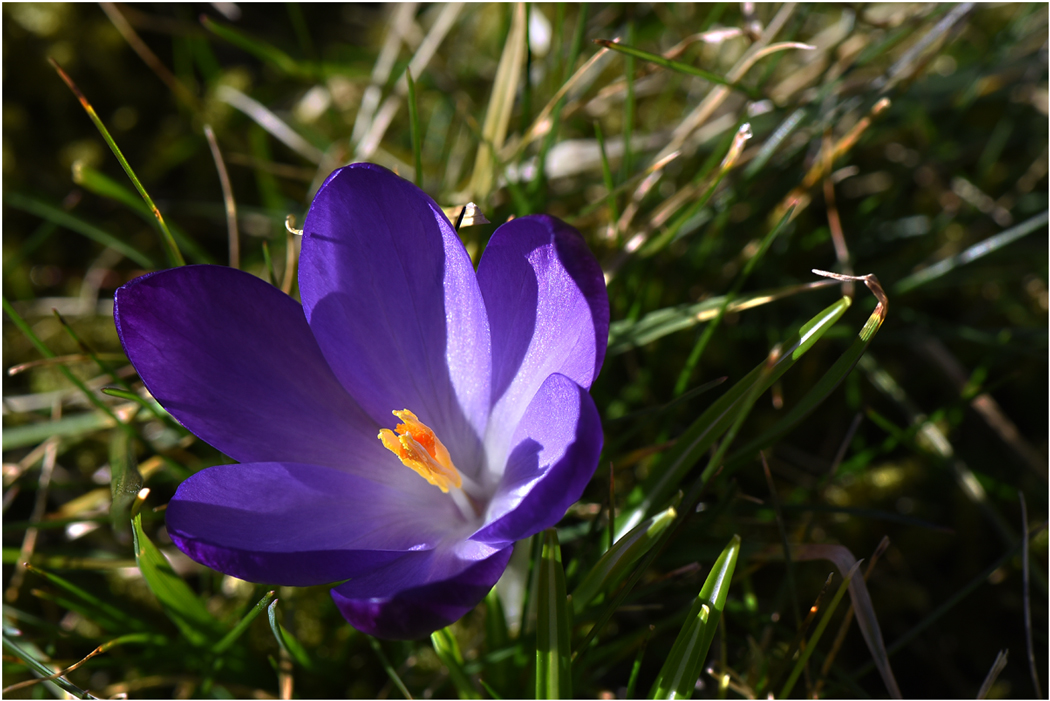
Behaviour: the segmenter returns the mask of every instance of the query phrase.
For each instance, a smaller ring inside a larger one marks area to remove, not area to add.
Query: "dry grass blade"
[[[486,113],[471,180],[466,199],[474,197],[484,201],[493,187],[495,167],[495,156],[502,148],[506,135],[525,59],[527,27],[525,3],[517,3],[514,7],[511,26],[497,70],[490,99]]]
[[[204,130],[218,173],[222,190],[228,230],[229,267],[239,268],[240,249],[236,207],[231,185],[224,161],[212,128],[206,124]]]
[[[901,692],[894,677],[881,632],[866,584],[862,578],[850,578],[849,583],[849,591],[860,629],[877,668],[892,698],[902,698]],[[826,560],[834,563],[842,576],[846,577],[857,564],[857,560],[848,549],[840,545],[810,544],[794,545],[792,553],[797,561]]]
[[[356,147],[354,153],[355,158],[365,161],[375,154],[404,97],[407,93],[407,80],[403,74],[395,86],[394,93],[385,100]],[[407,69],[415,76],[421,76],[455,22],[463,7],[463,3],[449,3],[444,7],[409,63]]]
[[[33,509],[30,518],[30,522],[36,523],[42,520],[46,510],[48,493],[58,454],[59,440],[56,436],[45,441],[44,456]],[[20,588],[26,572],[26,564],[32,556],[35,548],[38,532],[38,528],[31,527],[26,530],[20,550],[15,568],[5,594],[5,600],[12,603],[17,600]],[[52,412],[52,421],[57,420],[61,415],[61,405],[55,405]]]
[[[199,100],[163,63],[138,35],[113,2],[101,2],[100,6],[123,37],[139,56],[182,102],[195,112],[199,112],[201,108]]]
[[[393,10],[389,28],[387,34],[372,71],[370,84],[365,90],[356,116],[350,143],[358,144],[368,129],[379,105],[382,92],[382,86],[386,84],[397,58],[403,38],[413,20],[418,3],[406,2],[391,6]]]
[[[216,92],[218,99],[241,111],[269,133],[304,158],[316,164],[320,164],[324,157],[323,152],[308,142],[275,114],[259,102],[233,87],[223,84]]]

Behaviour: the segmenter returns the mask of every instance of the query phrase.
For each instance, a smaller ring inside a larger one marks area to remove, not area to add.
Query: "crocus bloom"
[[[187,266],[139,277],[116,291],[115,318],[121,342],[149,391],[182,425],[239,463],[210,467],[185,480],[166,509],[168,533],[179,548],[203,565],[248,581],[298,586],[338,583],[330,592],[346,619],[361,631],[387,638],[413,639],[455,621],[478,603],[505,570],[514,542],[555,524],[581,493],[595,470],[602,442],[600,420],[588,390],[603,361],[608,333],[608,301],[600,268],[574,229],[550,216],[528,216],[508,222],[494,232],[476,272],[455,231],[434,201],[415,186],[378,166],[356,163],[333,173],[317,193],[305,222],[299,276],[302,305],[255,276],[222,266]]]

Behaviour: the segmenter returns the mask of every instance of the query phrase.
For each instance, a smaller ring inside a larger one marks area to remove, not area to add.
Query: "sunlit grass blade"
[[[144,268],[151,268],[155,267],[150,258],[112,234],[56,206],[6,189],[3,194],[4,204],[40,217],[48,221],[71,230],[101,244],[112,248]]]
[[[655,545],[663,531],[675,521],[677,514],[676,509],[672,506],[664,511],[642,522],[614,543],[588,572],[572,594],[572,605],[576,614],[581,613],[600,593],[613,587],[629,575],[633,564]]]
[[[123,432],[114,432],[110,439],[111,499],[110,511],[113,528],[125,527],[128,510],[143,484],[143,478],[138,469],[133,439]]]
[[[859,566],[859,561],[850,570],[839,587],[834,596],[825,609],[820,620],[799,656],[793,669],[781,690],[778,698],[787,698],[804,668],[806,663],[813,652],[837,607],[848,589],[849,585]]]
[[[406,70],[405,74],[408,88],[407,98],[409,111],[411,144],[414,157],[415,177],[415,184],[422,189],[423,185],[422,158],[422,139],[420,128],[416,92],[416,85],[410,70]]]
[[[707,345],[720,324],[729,305],[740,291],[758,262],[762,259],[772,243],[790,220],[793,210],[789,210],[767,234],[761,242],[758,249],[747,261],[709,324],[705,327],[686,362],[675,385],[674,394],[679,396],[687,389],[689,381],[697,366]],[[741,132],[750,135],[749,127],[746,132]]]
[[[1050,218],[1050,212],[1045,211],[1013,227],[973,245],[961,252],[920,270],[897,282],[893,288],[893,292],[898,293],[906,292],[945,275],[957,268],[991,253],[1045,226]]]
[[[675,332],[687,329],[716,317],[723,304],[726,304],[725,313],[732,313],[754,308],[807,291],[820,289],[833,283],[821,282],[794,285],[737,296],[727,303],[724,295],[710,298],[694,304],[682,305],[655,310],[636,320],[620,320],[610,324],[608,356],[616,355],[635,347],[643,346]]]
[[[675,445],[654,468],[649,482],[642,491],[645,495],[620,527],[622,533],[634,527],[650,509],[667,500],[689,471],[723,433],[729,429],[750,392],[761,377],[762,392],[787,371],[830,327],[834,325],[850,305],[849,298],[843,298],[822,311],[783,341],[780,355],[770,372],[764,374],[765,362],[755,368],[712,404],[678,438]]]
[[[735,465],[742,461],[752,459],[757,451],[772,445],[797,425],[831,394],[849,374],[865,352],[874,336],[878,331],[886,317],[886,307],[880,302],[868,319],[850,346],[793,407],[772,426],[755,439],[735,452],[726,463]]]
[[[132,530],[137,564],[147,584],[168,616],[191,644],[202,647],[224,633],[220,624],[209,612],[204,604],[174,571],[165,557],[143,532],[140,513],[132,518]]]
[[[512,113],[526,53],[526,24],[524,3],[516,3],[513,8],[511,26],[497,69],[490,98],[482,128],[482,139],[477,152],[470,187],[470,196],[482,202],[487,199],[495,180],[496,157],[504,143]]]
[[[53,59],[49,58],[49,62],[77,98],[86,112],[129,177],[144,201],[158,221],[162,235],[162,244],[172,265],[184,265],[185,262],[159,210],[153,202],[126,159],[89,102],[72,80]]]
[[[549,528],[543,535],[542,553],[538,567],[539,578],[536,596],[538,609],[536,643],[536,699],[561,699],[572,698],[571,669],[570,654],[571,610],[567,602],[566,587],[560,548],[556,531]]]
[[[284,651],[298,664],[307,670],[312,670],[315,666],[312,659],[297,638],[289,633],[277,619],[276,614],[277,600],[273,600],[267,607],[268,621],[274,636],[280,647]]]
[[[740,536],[734,536],[715,562],[699,594],[693,604],[665,662],[657,676],[648,698],[690,698],[711,644],[724,607],[740,550]]]
[[[449,671],[450,678],[457,691],[459,699],[480,699],[481,697],[471,682],[470,678],[463,669],[463,658],[457,641],[451,630],[446,627],[431,634],[431,639],[435,653]]]
[[[212,648],[212,652],[217,655],[221,655],[235,643],[260,613],[270,605],[276,595],[275,591],[271,590],[251,608],[245,616],[218,642]]]
[[[725,86],[742,92],[752,99],[759,99],[758,95],[753,89],[734,83],[726,78],[705,70],[630,46],[607,39],[595,39],[594,43],[601,46],[683,74],[699,77],[716,84]]]

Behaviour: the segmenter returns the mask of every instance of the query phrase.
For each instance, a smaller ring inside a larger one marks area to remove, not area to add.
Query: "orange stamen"
[[[406,409],[399,411],[395,410],[391,412],[403,422],[396,426],[396,433],[388,429],[382,429],[378,436],[385,447],[396,455],[404,465],[408,466],[429,482],[447,493],[450,485],[458,488],[462,486],[461,476],[452,462],[448,451],[433,431],[419,420],[413,412]]]

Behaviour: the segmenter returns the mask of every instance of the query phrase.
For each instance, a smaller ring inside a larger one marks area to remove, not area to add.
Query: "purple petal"
[[[513,548],[494,549],[468,542],[459,544],[451,550],[440,549],[421,553],[411,553],[383,568],[363,577],[351,580],[331,590],[331,595],[345,618],[359,631],[381,638],[406,640],[420,638],[457,620],[476,606],[494,585],[505,569]]]
[[[426,489],[412,494],[335,469],[295,463],[251,463],[215,466],[199,472],[182,483],[166,509],[167,529],[175,544],[194,560],[217,570],[249,581],[296,586],[323,584],[361,575],[397,559],[407,551],[431,549],[460,531],[470,531],[450,499],[437,497],[435,489],[413,475]]]
[[[333,374],[315,342],[300,305],[279,290],[249,274],[222,266],[186,266],[139,277],[116,290],[114,312],[116,327],[125,350],[149,391],[180,423],[208,443],[238,461],[295,461],[349,468],[347,458],[369,459],[385,452],[375,438],[379,427],[356,405]]]
[[[317,193],[305,223],[299,281],[306,314],[321,349],[338,378],[364,409],[383,426],[394,426],[391,410],[410,409],[441,438],[452,454],[453,462],[470,474],[480,463],[479,437],[483,435],[488,413],[490,361],[488,320],[469,256],[440,208],[421,190],[385,169],[369,164],[355,164],[335,171]]]
[[[495,545],[508,544],[556,524],[570,505],[579,499],[596,468],[603,440],[599,415],[591,397],[586,390],[565,376],[556,374],[549,377],[530,404],[514,434],[511,453],[498,489],[490,503],[485,526],[471,539]]]
[[[493,409],[486,443],[491,465],[500,466],[499,456],[509,451],[507,428],[513,429],[540,386],[552,373],[562,373],[583,388],[589,388],[603,361],[607,343],[609,308],[602,271],[576,230],[553,217],[538,215],[513,220],[499,228],[493,235],[478,266],[478,281],[485,301],[492,337]]]
[[[603,362],[608,336],[609,314],[608,298],[601,269],[577,231],[558,219],[545,215],[532,215],[513,220],[499,227],[489,241],[478,267],[478,281],[484,298],[493,340],[492,401],[494,405],[516,378],[526,373],[537,387],[551,373],[558,371],[588,389]]]

